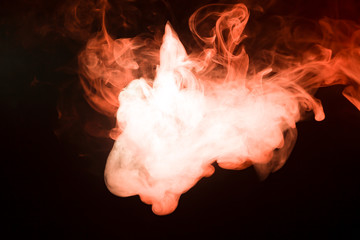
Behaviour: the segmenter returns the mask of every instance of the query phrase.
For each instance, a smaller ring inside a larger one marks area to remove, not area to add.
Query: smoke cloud
[[[316,24],[315,34],[306,34],[306,29],[289,24],[274,33],[277,37],[276,48],[259,49],[253,57],[247,54],[246,36],[252,29],[245,29],[250,15],[245,4],[228,5],[214,4],[199,8],[189,19],[189,27],[199,46],[188,53],[170,23],[166,24],[162,40],[139,37],[112,39],[106,30],[104,20],[102,31],[89,41],[86,48],[79,56],[81,78],[88,102],[98,111],[109,116],[116,116],[117,125],[109,136],[116,140],[106,163],[105,176],[106,184],[111,192],[122,197],[139,195],[142,201],[151,205],[154,213],[160,215],[169,214],[176,209],[180,196],[194,185],[203,177],[211,176],[214,171],[213,163],[227,169],[242,169],[253,165],[261,178],[281,168],[286,161],[296,141],[296,123],[311,111],[318,122],[325,117],[320,101],[313,96],[318,88],[338,84],[345,85],[343,95],[360,110],[359,76],[360,68],[359,27],[354,22],[325,19]]]

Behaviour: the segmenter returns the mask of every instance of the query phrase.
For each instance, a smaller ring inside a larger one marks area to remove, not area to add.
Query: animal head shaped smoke
[[[360,50],[355,47],[357,28],[346,48],[338,49],[335,57],[331,49],[316,44],[297,61],[289,56],[281,56],[289,62],[278,64],[273,60],[270,65],[255,73],[249,70],[249,58],[242,43],[245,36],[243,32],[250,14],[244,4],[230,5],[211,5],[201,8],[192,15],[189,22],[191,30],[203,47],[200,52],[189,55],[169,23],[165,27],[165,31],[160,48],[154,41],[137,38],[113,40],[107,33],[104,24],[102,32],[88,42],[87,48],[82,52],[79,58],[82,76],[82,81],[88,101],[96,110],[109,115],[116,113],[117,125],[110,136],[116,140],[106,163],[105,178],[107,186],[112,193],[119,196],[139,195],[142,201],[151,205],[154,213],[160,215],[169,214],[176,209],[181,194],[187,191],[203,177],[210,176],[214,171],[213,162],[226,169],[240,169],[253,165],[262,178],[282,167],[289,155],[296,139],[296,125],[305,111],[313,111],[317,120],[322,120],[324,115],[320,102],[312,96],[318,87],[336,84],[346,84],[344,95],[359,108],[359,77]],[[198,31],[199,26],[206,24],[209,19],[215,19],[213,26],[206,35]],[[325,28],[331,25],[329,20],[321,22]]]

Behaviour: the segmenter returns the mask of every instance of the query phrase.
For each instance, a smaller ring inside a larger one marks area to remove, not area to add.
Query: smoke
[[[201,7],[189,18],[189,27],[199,47],[192,49],[191,54],[187,52],[170,23],[166,24],[162,40],[143,37],[112,39],[106,31],[104,17],[102,31],[88,41],[86,48],[79,57],[82,84],[88,101],[94,109],[109,116],[116,116],[117,125],[109,135],[116,141],[106,163],[105,176],[106,184],[111,192],[122,197],[139,195],[142,201],[151,205],[154,213],[160,215],[169,214],[176,209],[180,196],[194,185],[203,177],[211,176],[214,171],[213,163],[227,169],[242,169],[253,164],[261,179],[281,168],[291,152],[297,137],[296,123],[313,111],[316,121],[322,121],[325,116],[320,101],[313,96],[318,88],[338,84],[345,85],[343,95],[360,110],[359,74],[360,70],[359,26],[352,22],[323,19],[315,25],[313,33],[299,25],[281,22],[278,32],[274,32],[275,44],[262,50],[263,40],[259,40],[259,50],[250,49],[254,56],[248,55],[246,42],[247,34],[251,37],[251,29],[246,29],[250,14],[245,4],[226,5],[222,3]],[[250,45],[257,46],[255,38]]]

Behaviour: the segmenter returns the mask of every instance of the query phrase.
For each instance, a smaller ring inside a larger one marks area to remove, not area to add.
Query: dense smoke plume
[[[97,111],[109,116],[116,116],[117,122],[109,136],[115,140],[114,146],[108,158],[105,173],[106,184],[112,193],[121,196],[139,195],[142,201],[152,205],[153,212],[160,215],[168,214],[176,209],[181,194],[187,191],[203,177],[211,176],[214,171],[213,163],[227,169],[242,169],[253,165],[261,178],[281,168],[291,152],[297,137],[296,123],[313,111],[315,120],[320,121],[325,117],[320,101],[313,97],[318,88],[339,84],[345,85],[343,95],[360,110],[359,76],[360,70],[360,27],[352,22],[325,18],[317,23],[299,24],[295,21],[279,20],[279,28],[268,38],[259,39],[259,49],[247,49],[247,36],[252,36],[251,29],[246,28],[251,13],[243,3],[233,5],[219,4],[207,5],[196,10],[189,20],[189,27],[198,45],[187,51],[169,22],[164,26],[165,30],[162,39],[139,37],[113,39],[106,30],[105,5],[102,9],[102,30],[93,38],[89,40],[85,49],[79,56],[81,81],[89,104]]]

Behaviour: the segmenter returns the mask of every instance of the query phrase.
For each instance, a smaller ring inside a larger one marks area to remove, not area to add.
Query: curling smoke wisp
[[[230,5],[208,5],[197,10],[189,20],[190,29],[199,44],[198,48],[188,53],[170,24],[166,24],[162,41],[140,38],[112,39],[107,32],[104,23],[102,31],[88,42],[86,49],[79,56],[81,78],[88,102],[98,111],[109,116],[116,116],[117,125],[109,135],[116,141],[106,163],[105,176],[106,184],[111,192],[119,196],[139,195],[142,201],[152,205],[153,212],[160,215],[169,214],[176,209],[180,196],[194,185],[203,177],[211,176],[214,171],[213,162],[226,169],[241,169],[253,165],[262,178],[282,167],[293,148],[297,135],[296,124],[308,112],[313,112],[316,120],[320,121],[325,117],[320,101],[313,97],[318,88],[338,84],[345,85],[343,95],[360,110],[359,84],[360,80],[360,32],[357,24],[326,19],[321,20],[319,25],[324,37],[301,43],[306,46],[300,55],[294,56],[275,49],[264,51],[253,60],[247,53],[245,28],[249,18],[249,11],[244,4]],[[348,29],[346,33],[333,37],[344,27]]]

